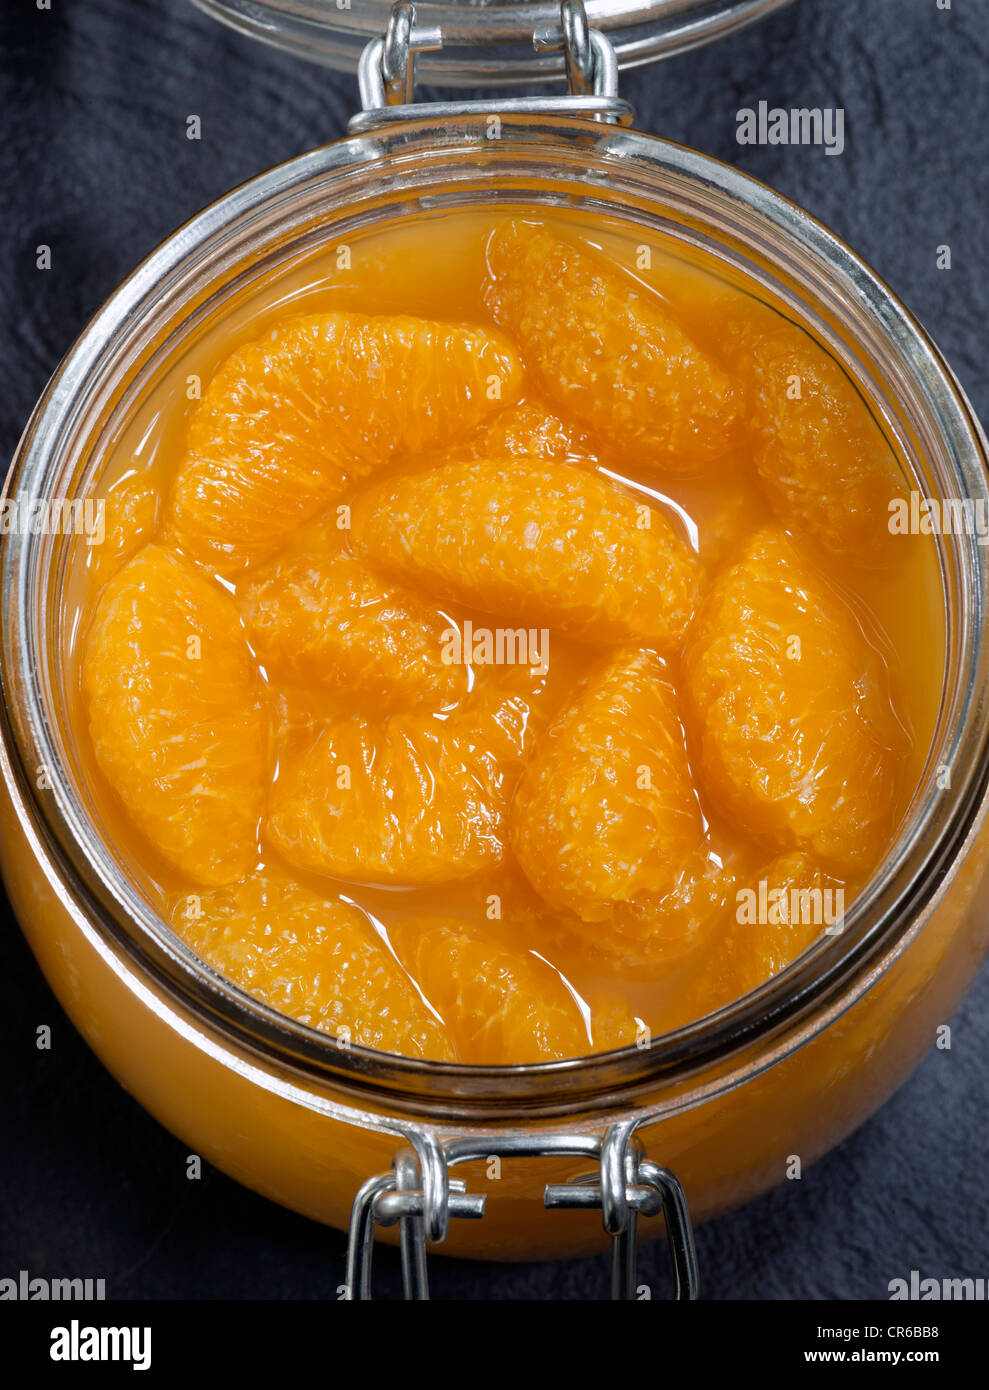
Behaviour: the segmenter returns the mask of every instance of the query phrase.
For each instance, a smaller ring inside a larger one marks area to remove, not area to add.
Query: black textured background
[[[84,322],[132,266],[188,215],[260,169],[340,135],[357,98],[355,80],[281,56],[206,19],[181,0],[55,0],[46,12],[32,0],[4,0],[0,92],[0,446],[7,459],[43,383]],[[793,7],[728,41],[623,78],[622,91],[637,105],[640,126],[733,162],[804,204],[865,255],[935,335],[983,418],[989,418],[987,192],[989,153],[989,0],[958,0],[945,12],[932,0],[798,0]],[[343,1238],[274,1207],[212,1171],[198,1184],[185,1179],[185,1150],[118,1089],[63,1018],[12,922],[5,918],[0,944],[0,1273],[106,1276],[111,1297],[331,1297],[341,1279]],[[954,1049],[930,1054],[914,1078],[872,1122],[797,1182],[698,1232],[704,1295],[709,1298],[882,1298],[891,1278],[907,1274],[989,1276],[986,1106],[989,1101],[989,975],[985,974],[954,1022]],[[601,1260],[526,1267],[435,1261],[434,1295],[461,1298],[583,1298],[603,1295],[607,1275]],[[764,99],[781,106],[843,106],[847,148],[840,158],[813,148],[738,148],[734,139],[736,109]],[[396,1292],[397,1260],[384,1251],[376,1264],[381,1294]],[[35,1028],[45,1022],[54,1028],[53,1051],[35,1051]],[[37,244],[52,245],[52,270],[34,269]],[[202,117],[203,140],[186,139],[186,116]],[[951,272],[936,270],[936,247],[952,247]],[[642,1273],[653,1280],[651,1251]]]

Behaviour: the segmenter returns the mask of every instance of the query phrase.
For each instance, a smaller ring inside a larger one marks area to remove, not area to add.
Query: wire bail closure
[[[408,1144],[397,1151],[391,1171],[369,1178],[358,1191],[352,1209],[347,1254],[346,1289],[348,1298],[362,1302],[372,1299],[372,1264],[376,1228],[398,1225],[405,1300],[421,1301],[429,1298],[426,1245],[445,1241],[451,1219],[482,1219],[487,1196],[468,1193],[464,1182],[450,1177],[450,1170],[458,1165],[492,1158],[585,1157],[598,1160],[596,1171],[544,1189],[544,1206],[549,1210],[601,1210],[604,1230],[611,1238],[611,1299],[633,1301],[638,1293],[638,1217],[663,1215],[673,1274],[675,1301],[697,1298],[698,1272],[691,1220],[683,1188],[673,1173],[646,1159],[635,1135],[635,1120],[611,1126],[602,1138],[564,1133],[460,1139],[442,1145],[432,1136],[410,1130]]]
[[[415,5],[409,0],[398,0],[391,11],[385,37],[368,43],[362,54],[358,75],[361,100],[363,109],[410,104],[414,99],[416,58],[419,52],[440,50],[444,44],[440,28],[419,29],[416,25]]]
[[[479,101],[415,103],[416,60],[419,53],[443,49],[443,35],[440,27],[418,27],[412,0],[397,0],[392,9],[385,35],[369,42],[362,52],[358,68],[358,81],[362,110],[349,121],[350,133],[359,133],[380,126],[429,115],[446,121],[495,113],[541,115],[575,115],[612,124],[630,125],[635,117],[631,105],[618,97],[618,65],[614,48],[604,34],[589,25],[583,0],[560,0],[560,24],[535,31],[532,42],[536,51],[563,51],[568,88],[567,96],[507,98],[497,102]]]
[[[563,50],[570,96],[580,97],[593,96],[616,99],[618,91],[618,68],[615,50],[603,33],[590,27],[583,0],[560,0],[560,25],[538,30],[533,34],[533,47],[538,51]]]

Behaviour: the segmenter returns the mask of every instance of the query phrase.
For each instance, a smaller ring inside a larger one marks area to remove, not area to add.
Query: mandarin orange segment
[[[512,849],[531,883],[551,905],[573,911],[586,923],[610,920],[616,906],[643,892],[659,893],[671,888],[683,860],[698,847],[702,834],[700,811],[691,783],[674,691],[659,658],[649,651],[631,651],[618,656],[590,681],[572,705],[556,718],[538,743],[519,784],[512,809],[510,827]]]
[[[371,486],[354,505],[352,539],[355,549],[375,565],[444,601],[457,601],[512,623],[546,625],[583,641],[611,643],[641,641],[667,649],[681,637],[696,602],[698,567],[695,557],[661,511],[585,468],[525,459],[499,459],[447,464],[424,473],[387,479]]]
[[[215,969],[274,1009],[350,1043],[409,1056],[451,1060],[455,1052],[447,1030],[426,1006],[410,978],[374,933],[367,918],[356,908],[337,899],[323,897],[286,879],[254,876],[230,887],[215,889],[203,895],[176,897],[172,903],[171,920],[186,943]]]
[[[499,894],[499,910],[512,940],[524,939],[565,972],[574,971],[586,980],[588,970],[622,981],[664,982],[672,969],[690,969],[694,961],[700,960],[705,943],[714,937],[734,906],[735,885],[745,877],[746,859],[720,836],[705,839],[685,856],[676,869],[671,886],[659,893],[642,891],[627,901],[615,903],[606,921],[585,921],[568,909],[552,908],[520,873],[513,884],[506,875],[501,881],[509,883],[504,898]]]
[[[290,759],[274,792],[267,833],[289,862],[342,878],[385,883],[424,884],[456,881],[503,862],[507,812],[522,765],[547,718],[544,674],[527,667],[485,668],[477,674],[470,694],[441,720],[424,713],[395,714],[381,721],[358,717],[331,723],[300,756]]]
[[[373,317],[337,312],[285,318],[264,337],[237,350],[220,366],[191,419],[185,453],[176,476],[169,507],[170,536],[194,557],[230,573],[271,556],[294,531],[343,495],[351,478],[361,478],[394,459],[438,448],[471,431],[515,398],[522,379],[515,349],[501,335],[481,328],[402,317]]]
[[[467,441],[449,450],[450,462],[460,462],[476,458],[526,457],[543,461],[562,462],[593,457],[594,450],[587,433],[569,424],[535,400],[527,400],[511,406],[502,412]]]
[[[888,833],[904,736],[891,708],[886,687],[887,669],[877,650],[866,639],[856,615],[785,533],[771,528],[758,533],[738,563],[719,578],[697,617],[684,656],[685,685],[698,752],[697,768],[714,810],[780,850],[803,849],[838,869],[869,863],[880,853]]]
[[[827,873],[812,856],[796,851],[777,856],[760,871],[755,882],[736,894],[737,906],[733,927],[728,936],[725,954],[731,960],[735,997],[740,997],[782,970],[826,932],[840,932],[843,927],[845,890],[841,880]]]
[[[617,975],[646,979],[661,977],[670,967],[692,956],[716,931],[732,904],[736,881],[736,865],[704,844],[685,856],[677,868],[671,886],[660,892],[642,891],[628,901],[617,903],[606,925],[567,920],[567,929],[581,938],[590,959],[599,959]]]
[[[103,509],[102,539],[88,547],[87,561],[94,584],[101,584],[142,546],[150,541],[156,525],[160,500],[158,489],[145,472],[135,472],[118,481],[100,501]]]
[[[712,940],[691,989],[681,1003],[679,1022],[687,1022],[724,1007],[760,986],[781,971],[827,931],[841,930],[845,901],[842,881],[827,874],[813,857],[801,852],[788,852],[760,868],[748,881],[738,880],[731,917],[726,918],[724,929]]]
[[[407,921],[390,933],[401,959],[452,1032],[460,1058],[468,1063],[511,1065],[555,1060],[628,1045],[636,1040],[636,1023],[628,1009],[611,1001],[600,1009],[600,1028],[594,1026],[594,1010],[590,1011],[590,1033],[577,999],[556,970],[533,952],[517,950],[498,942],[494,935],[453,920]]]
[[[262,693],[233,600],[202,573],[167,548],[148,546],[131,559],[103,590],[82,655],[82,681],[93,747],[99,767],[141,831],[171,863],[203,884],[223,884],[246,875],[257,862],[258,825],[264,809],[267,749]]]
[[[846,372],[802,329],[768,309],[753,311],[740,332],[733,336],[736,369],[751,391],[762,445],[756,453],[756,467],[775,511],[786,525],[797,525],[836,556],[869,566],[881,563],[890,543],[890,502],[907,493],[907,484],[884,435]]]
[[[365,563],[346,552],[301,554],[279,562],[244,591],[243,610],[252,647],[271,678],[318,686],[323,691],[403,708],[431,701],[436,708],[455,703],[466,691],[467,667],[443,659],[449,651],[451,620],[410,592],[382,582]]]
[[[495,765],[475,769],[471,753],[430,717],[393,716],[382,723],[357,716],[328,726],[309,751],[283,769],[273,791],[268,827],[269,840],[293,866],[356,881],[417,884],[456,880],[500,859],[503,807],[497,794]]]
[[[484,295],[494,319],[519,345],[526,367],[549,402],[569,419],[579,422],[608,454],[631,452],[640,463],[675,474],[700,471],[728,453],[738,443],[738,399],[729,377],[691,341],[660,298],[595,251],[557,236],[543,225],[512,221],[494,231],[488,243],[489,282]]]
[[[446,727],[474,748],[493,754],[505,774],[519,770],[547,722],[552,709],[547,676],[540,668],[523,664],[511,666],[488,666],[477,669],[469,697],[446,717]]]

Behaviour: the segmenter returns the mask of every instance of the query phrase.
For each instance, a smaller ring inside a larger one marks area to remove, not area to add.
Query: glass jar
[[[612,1238],[616,1294],[633,1289],[635,1240],[670,1230],[680,1293],[695,1289],[686,1202],[695,1221],[748,1200],[834,1146],[888,1097],[930,1047],[979,967],[989,944],[987,658],[984,630],[989,561],[975,534],[939,535],[946,640],[943,696],[926,769],[888,859],[846,916],[843,934],[823,938],[781,974],[722,1011],[635,1048],[592,1058],[503,1068],[424,1062],[346,1046],[260,1004],[199,961],[150,908],[108,844],[79,769],[67,716],[61,597],[70,549],[65,535],[20,531],[2,537],[2,790],[0,860],[15,912],[57,998],[109,1069],[144,1106],[197,1153],[252,1188],[312,1218],[353,1231],[348,1293],[368,1293],[370,1236],[402,1240],[409,1291],[425,1290],[424,1242],[457,1254],[493,1258],[555,1257],[590,1252]],[[423,209],[563,205],[656,233],[750,278],[803,319],[851,373],[911,468],[923,495],[989,503],[986,441],[953,374],[907,310],[849,249],[799,208],[735,169],[614,122],[567,115],[559,102],[540,107],[406,109],[401,119],[365,117],[354,135],[262,174],[196,216],[141,265],[100,311],[55,374],[24,433],[5,491],[18,508],[89,492],[112,445],[163,370],[232,311],[347,235]],[[491,109],[499,113],[499,138],[490,139]]]
[[[449,86],[499,86],[564,77],[565,62],[561,49],[549,47],[534,51],[532,35],[557,20],[550,0],[491,0],[485,4],[465,4],[463,0],[425,0],[416,7],[422,29],[442,32],[442,45],[424,49],[420,63],[421,80]],[[196,7],[242,32],[296,56],[344,70],[355,70],[366,45],[386,31],[394,0],[361,0],[353,7],[348,0],[192,0]],[[622,69],[647,64],[722,38],[790,4],[793,0],[587,0],[586,13],[593,28],[607,35]]]

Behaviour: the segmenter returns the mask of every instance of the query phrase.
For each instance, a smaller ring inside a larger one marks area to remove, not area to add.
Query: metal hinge
[[[544,1189],[544,1205],[549,1209],[601,1209],[604,1229],[612,1240],[611,1297],[617,1300],[634,1300],[638,1289],[638,1217],[663,1214],[673,1274],[675,1299],[695,1299],[698,1285],[697,1263],[690,1216],[683,1189],[675,1175],[645,1158],[634,1134],[634,1122],[611,1126],[603,1137],[558,1133],[460,1139],[441,1144],[427,1135],[409,1134],[410,1143],[398,1151],[391,1171],[371,1178],[359,1189],[352,1210],[347,1259],[346,1286],[348,1297],[365,1301],[372,1297],[372,1260],[376,1228],[398,1224],[405,1299],[428,1299],[427,1246],[445,1241],[451,1219],[480,1219],[484,1215],[486,1196],[467,1192],[464,1182],[450,1178],[450,1170],[468,1162],[540,1157],[596,1159],[597,1171]]]
[[[393,7],[385,36],[367,43],[359,60],[358,77],[362,110],[349,121],[349,131],[354,134],[428,115],[441,122],[493,114],[546,116],[569,115],[625,126],[635,120],[632,105],[618,97],[618,66],[614,49],[603,33],[589,26],[583,0],[560,0],[560,24],[533,32],[533,47],[538,51],[563,50],[569,91],[566,96],[505,98],[489,101],[436,102],[418,103],[414,100],[416,55],[444,47],[441,27],[417,27],[415,7],[409,0],[399,0]]]

